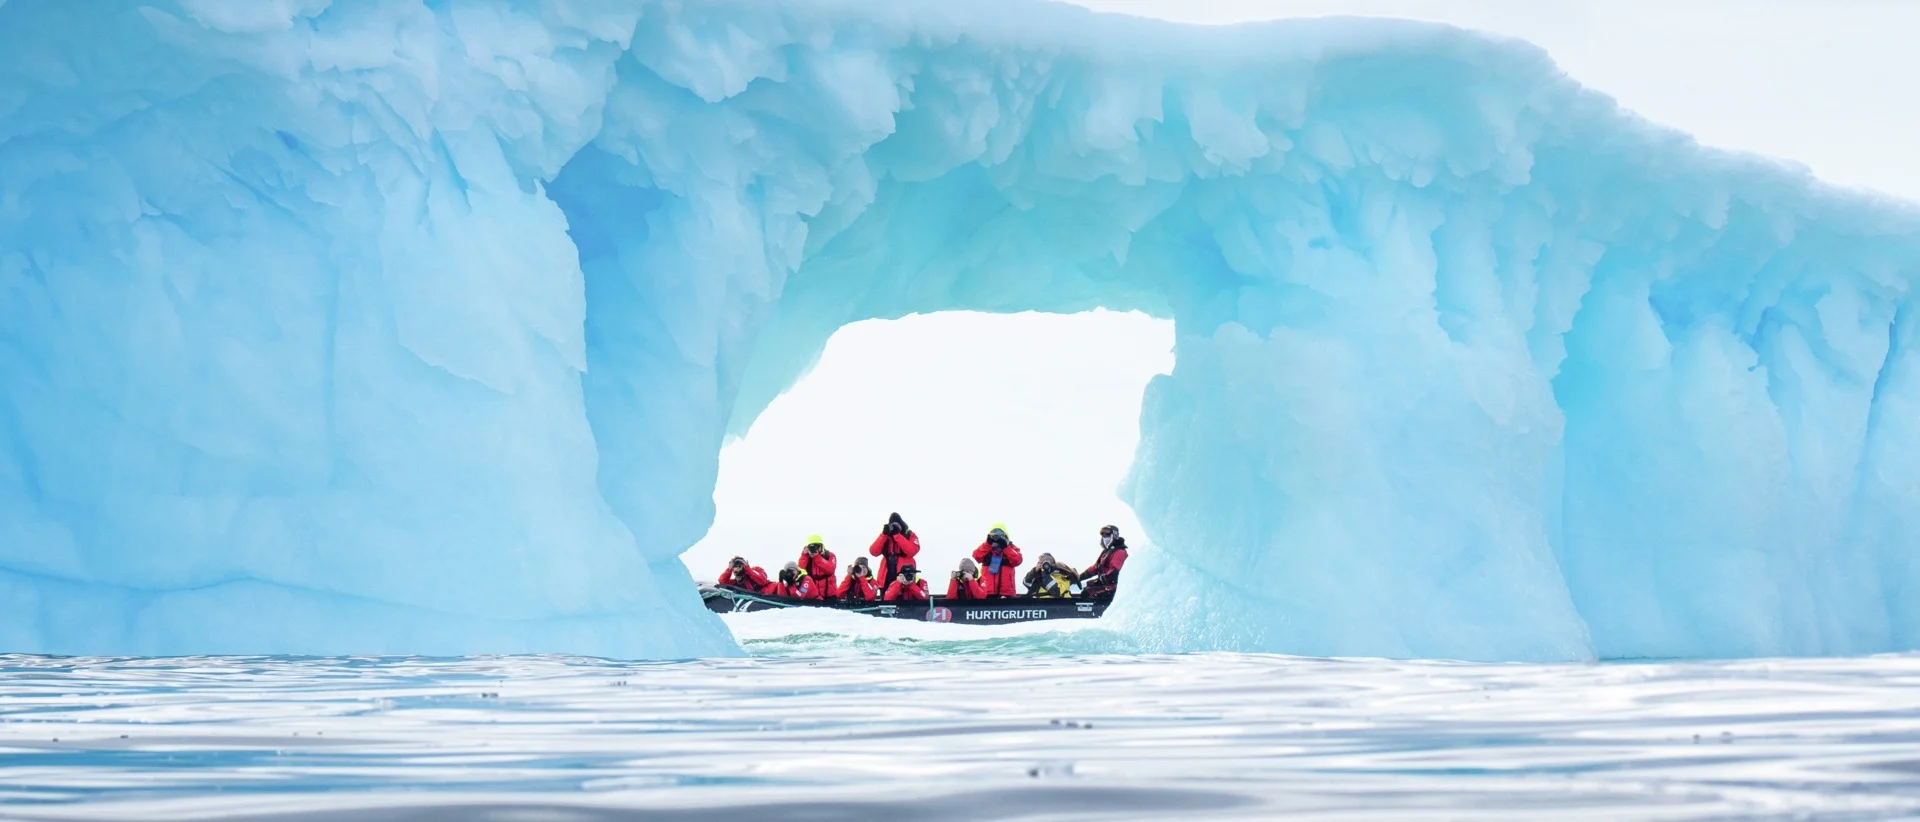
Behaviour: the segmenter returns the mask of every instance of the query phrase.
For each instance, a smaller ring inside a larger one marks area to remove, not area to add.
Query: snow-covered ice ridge
[[[1148,390],[1136,467],[1124,490],[1153,541],[1119,606],[1147,647],[1493,659],[1856,653],[1920,646],[1920,378],[1912,288],[1920,268],[1920,211],[1820,184],[1796,167],[1708,150],[1572,83],[1537,48],[1430,24],[1342,19],[1196,29],[1022,1],[275,0],[5,0],[0,23],[0,649],[27,652],[569,652],[671,658],[735,651],[674,558],[709,526],[718,447],[804,371],[837,326],[920,311],[1138,309],[1176,320],[1177,367]]]

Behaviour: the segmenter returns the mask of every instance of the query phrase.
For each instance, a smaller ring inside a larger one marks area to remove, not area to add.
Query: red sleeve
[[[1009,542],[1008,546],[1005,551],[1005,563],[1010,567],[1017,567],[1022,563],[1023,559],[1022,555],[1018,546]]]
[[[1117,571],[1122,568],[1127,558],[1128,554],[1127,550],[1123,549],[1113,553],[1110,564],[1113,571]]]
[[[990,551],[989,545],[983,541],[972,553],[971,556],[976,562],[981,563],[985,562]]]
[[[830,581],[837,570],[837,556],[829,552],[823,552],[822,557],[824,564],[824,571],[819,576]]]
[[[885,545],[889,535],[882,532],[869,547],[869,554],[872,556],[882,556]]]
[[[763,589],[772,584],[762,568],[755,566],[750,566],[746,572],[746,578],[753,584],[756,589]]]
[[[731,565],[724,570],[717,580],[717,584],[728,586],[736,585],[733,578]]]
[[[915,586],[919,600],[927,600],[929,597],[927,590],[927,583],[924,579],[918,581]]]
[[[917,535],[909,533],[907,543],[902,546],[901,550],[904,556],[909,558],[917,556],[921,547]]]

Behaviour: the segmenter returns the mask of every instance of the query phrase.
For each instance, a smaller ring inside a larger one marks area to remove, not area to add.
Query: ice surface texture
[[[10,651],[568,652],[666,657],[731,651],[674,558],[710,524],[718,446],[801,374],[840,324],[919,311],[1139,309],[1176,320],[1177,368],[1149,388],[1136,467],[1124,491],[1152,537],[1119,607],[1153,647],[1508,659],[1867,652],[1920,644],[1920,381],[1910,289],[1920,269],[1920,213],[1821,185],[1798,168],[1706,150],[1574,84],[1534,47],[1426,24],[1345,20],[1191,29],[1024,2],[507,0],[6,0],[0,12],[0,646]]]

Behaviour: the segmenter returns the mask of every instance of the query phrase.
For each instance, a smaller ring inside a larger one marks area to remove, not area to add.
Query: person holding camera
[[[815,586],[813,598],[822,600],[830,598],[834,593],[833,579],[837,566],[837,558],[833,553],[825,548],[823,538],[818,534],[810,536],[797,561],[798,567],[819,584]]]
[[[1011,542],[1003,525],[997,523],[990,530],[985,541],[973,551],[971,557],[983,568],[982,581],[988,597],[1017,596],[1016,582],[1018,578],[1016,570],[1022,561],[1021,549]]]
[[[798,599],[816,599],[821,585],[798,566],[797,562],[790,561],[781,569],[778,580],[772,585],[774,595]]]
[[[923,602],[928,600],[927,585],[926,581],[918,576],[917,568],[910,561],[899,568],[895,581],[887,586],[882,600],[888,602],[904,601],[911,602]]]
[[[882,590],[888,589],[895,580],[901,568],[912,563],[920,550],[920,539],[907,525],[898,512],[891,514],[881,533],[871,545],[869,555],[880,558],[878,584]]]
[[[880,592],[875,583],[867,557],[861,556],[856,558],[848,569],[845,578],[840,584],[836,594],[839,599],[848,602],[871,602],[877,600]]]
[[[1128,556],[1126,543],[1115,526],[1107,525],[1100,529],[1101,552],[1096,562],[1081,575],[1082,595],[1089,598],[1110,598],[1116,592],[1121,570]]]
[[[1050,553],[1042,553],[1038,558],[1035,567],[1028,571],[1023,580],[1027,596],[1041,598],[1070,598],[1073,593],[1073,586],[1077,583],[1078,573],[1070,567],[1057,562]]]
[[[727,567],[718,578],[717,584],[741,589],[756,594],[765,593],[771,582],[762,568],[751,565],[740,556],[735,556],[729,562]]]
[[[961,558],[958,570],[952,572],[945,598],[959,600],[980,600],[986,597],[985,589],[979,578],[979,569],[972,559]]]

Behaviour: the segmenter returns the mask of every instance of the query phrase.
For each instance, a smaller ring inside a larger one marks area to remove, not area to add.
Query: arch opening
[[[1030,557],[1046,551],[1076,566],[1090,560],[1092,535],[1101,524],[1115,524],[1136,538],[1142,532],[1130,507],[1117,495],[1134,458],[1141,398],[1149,379],[1172,368],[1171,324],[1136,312],[1096,311],[1070,315],[949,312],[853,323],[834,333],[815,366],[721,452],[714,527],[681,558],[696,579],[712,579],[727,558],[739,553],[771,569],[798,554],[806,534],[821,533],[845,565],[861,554],[890,510],[902,511],[923,538],[922,566],[941,580],[992,522],[1005,522]]]

